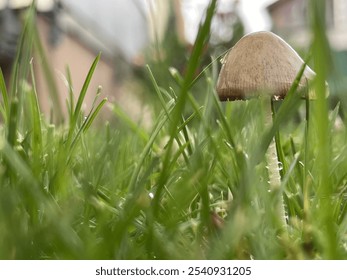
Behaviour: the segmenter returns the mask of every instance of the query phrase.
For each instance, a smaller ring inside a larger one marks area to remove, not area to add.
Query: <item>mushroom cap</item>
[[[291,46],[278,36],[271,32],[262,31],[248,34],[241,38],[229,52],[224,59],[217,83],[217,92],[221,101],[247,99],[266,94],[276,99],[283,99],[286,95],[302,66],[304,62]],[[315,72],[307,66],[299,83],[299,88],[305,88],[308,84],[308,80],[312,80],[315,76]]]

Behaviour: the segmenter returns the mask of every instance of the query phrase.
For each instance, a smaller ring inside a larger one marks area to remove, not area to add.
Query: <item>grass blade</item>
[[[81,112],[82,105],[84,100],[91,80],[97,65],[100,59],[101,54],[98,54],[98,55],[93,62],[86,77],[85,81],[83,85],[76,104],[75,111],[74,109],[73,121],[74,125],[77,121],[78,117]]]
[[[3,119],[5,123],[7,122],[9,118],[10,112],[9,100],[7,91],[5,81],[2,71],[0,67],[0,88],[2,99],[2,111]]]

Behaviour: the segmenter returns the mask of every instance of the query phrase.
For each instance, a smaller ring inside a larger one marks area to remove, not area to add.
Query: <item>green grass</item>
[[[216,61],[195,80],[209,32],[210,22],[216,1],[212,1],[183,75],[171,68],[176,85],[163,84],[151,73],[151,66],[147,66],[147,74],[160,107],[150,131],[130,119],[117,104],[108,104],[113,113],[109,122],[93,125],[107,101],[97,99],[89,112],[82,112],[82,104],[100,56],[93,63],[77,100],[73,100],[71,92],[68,102],[68,119],[55,125],[43,117],[40,110],[30,56],[31,47],[42,51],[33,27],[30,13],[26,24],[27,32],[23,36],[9,93],[0,74],[1,103],[0,154],[0,259],[347,259],[347,224],[347,132],[344,124],[339,130],[334,125],[338,110],[330,109],[329,100],[324,98],[325,84],[331,52],[327,44],[324,28],[318,20],[323,9],[317,4],[325,1],[312,1],[313,21],[312,62],[317,73],[316,91],[319,99],[308,102],[296,98],[294,85],[292,97],[280,104],[275,104],[276,114],[273,127],[268,131],[264,127],[264,110],[259,100],[221,104],[214,89],[219,66]],[[282,163],[282,187],[289,226],[282,228],[280,215],[274,209],[278,193],[269,192],[268,177],[264,155],[271,139],[275,134]],[[59,108],[53,115],[60,121],[61,117]],[[31,81],[31,86],[25,86],[24,80]]]

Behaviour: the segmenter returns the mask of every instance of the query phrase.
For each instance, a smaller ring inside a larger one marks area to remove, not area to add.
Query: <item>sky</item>
[[[265,11],[265,7],[274,2],[274,0],[240,0],[240,11],[241,15],[245,22],[246,31],[251,32],[259,31],[264,30],[269,30],[271,27],[270,19],[269,18]]]
[[[146,25],[139,5],[152,0],[119,0],[115,1],[103,0],[99,0],[97,6],[94,0],[62,0],[63,3],[70,8],[77,17],[84,17],[90,21],[88,25],[93,31],[98,30],[98,35],[109,41],[108,43],[116,47],[129,59],[135,55],[145,46],[148,39],[145,31]],[[271,27],[270,21],[265,11],[265,7],[275,1],[273,0],[239,0],[240,8],[239,12],[245,26],[246,33],[262,30],[269,30]],[[190,31],[190,41],[194,41],[197,30],[201,17],[196,7],[207,5],[210,0],[181,0],[182,3],[186,2],[191,8],[188,13],[187,17],[190,22],[186,25],[192,27]],[[218,0],[225,3],[225,7],[230,7],[230,0]],[[198,20],[193,20],[195,15]],[[216,30],[220,29],[217,26]]]
[[[239,0],[237,7],[237,14],[240,16],[245,28],[245,33],[267,30],[271,30],[271,21],[265,7],[274,2],[276,0]],[[188,43],[193,44],[198,30],[199,24],[206,8],[211,0],[180,0],[183,16],[185,20],[185,36]],[[213,20],[211,29],[214,36],[212,43],[218,43],[221,41],[228,42],[232,34],[232,17],[229,17],[229,13],[233,11],[233,1],[229,0],[219,0],[217,3],[216,15]],[[224,14],[224,16],[217,16],[220,15]]]
[[[118,0],[114,1],[104,0],[99,0],[97,6],[94,0],[60,0],[65,4],[73,9],[76,13],[88,17],[92,23],[91,26],[96,26],[103,37],[109,39],[115,43],[120,49],[125,49],[130,56],[137,52],[137,48],[141,48],[146,42],[147,38],[145,32],[139,32],[135,36],[131,30],[140,30],[144,27],[143,18],[139,13],[138,6],[144,5],[152,1],[154,2],[159,0]],[[239,13],[245,26],[246,33],[262,30],[270,30],[271,24],[268,16],[264,8],[276,0],[239,0]],[[186,18],[188,22],[187,26],[192,27],[188,32],[189,41],[194,41],[199,23],[201,19],[201,14],[199,8],[207,6],[210,0],[181,0],[181,3],[185,3],[190,8],[187,14]],[[9,0],[10,5],[14,7],[23,5],[27,6],[34,0]],[[52,6],[54,0],[37,0],[37,4],[43,8]],[[230,7],[231,0],[220,0],[217,2],[223,2],[222,6],[226,8]],[[0,0],[0,9],[4,7],[8,0]],[[220,28],[217,26],[216,31]]]

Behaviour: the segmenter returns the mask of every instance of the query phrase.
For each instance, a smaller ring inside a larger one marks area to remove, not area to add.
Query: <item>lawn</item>
[[[44,117],[40,109],[31,57],[32,50],[39,46],[33,23],[34,11],[29,11],[15,66],[13,78],[7,91],[4,79],[0,76],[1,103],[0,152],[0,259],[347,259],[347,135],[344,116],[338,113],[347,109],[344,99],[332,106],[338,75],[332,75],[335,66],[322,21],[324,17],[324,1],[311,1],[312,22],[312,42],[307,60],[317,74],[313,87],[318,99],[310,101],[298,98],[294,82],[288,98],[275,104],[273,125],[269,128],[264,125],[265,106],[260,99],[234,102],[220,102],[215,89],[220,66],[219,59],[212,59],[208,67],[202,68],[201,62],[216,1],[212,1],[191,53],[187,60],[183,74],[173,68],[163,69],[174,83],[173,87],[165,80],[157,79],[150,63],[144,70],[150,83],[149,90],[153,100],[153,124],[150,129],[131,120],[118,104],[96,98],[95,105],[85,113],[82,104],[100,56],[96,56],[76,101],[72,96],[67,100],[68,114],[64,123],[56,123]],[[265,153],[274,136],[280,161],[281,185],[279,190],[273,191],[269,185]],[[283,197],[286,215],[284,224],[276,205]],[[100,111],[109,109],[113,112],[108,121],[99,118]],[[330,84],[330,96],[325,98],[325,80]]]

